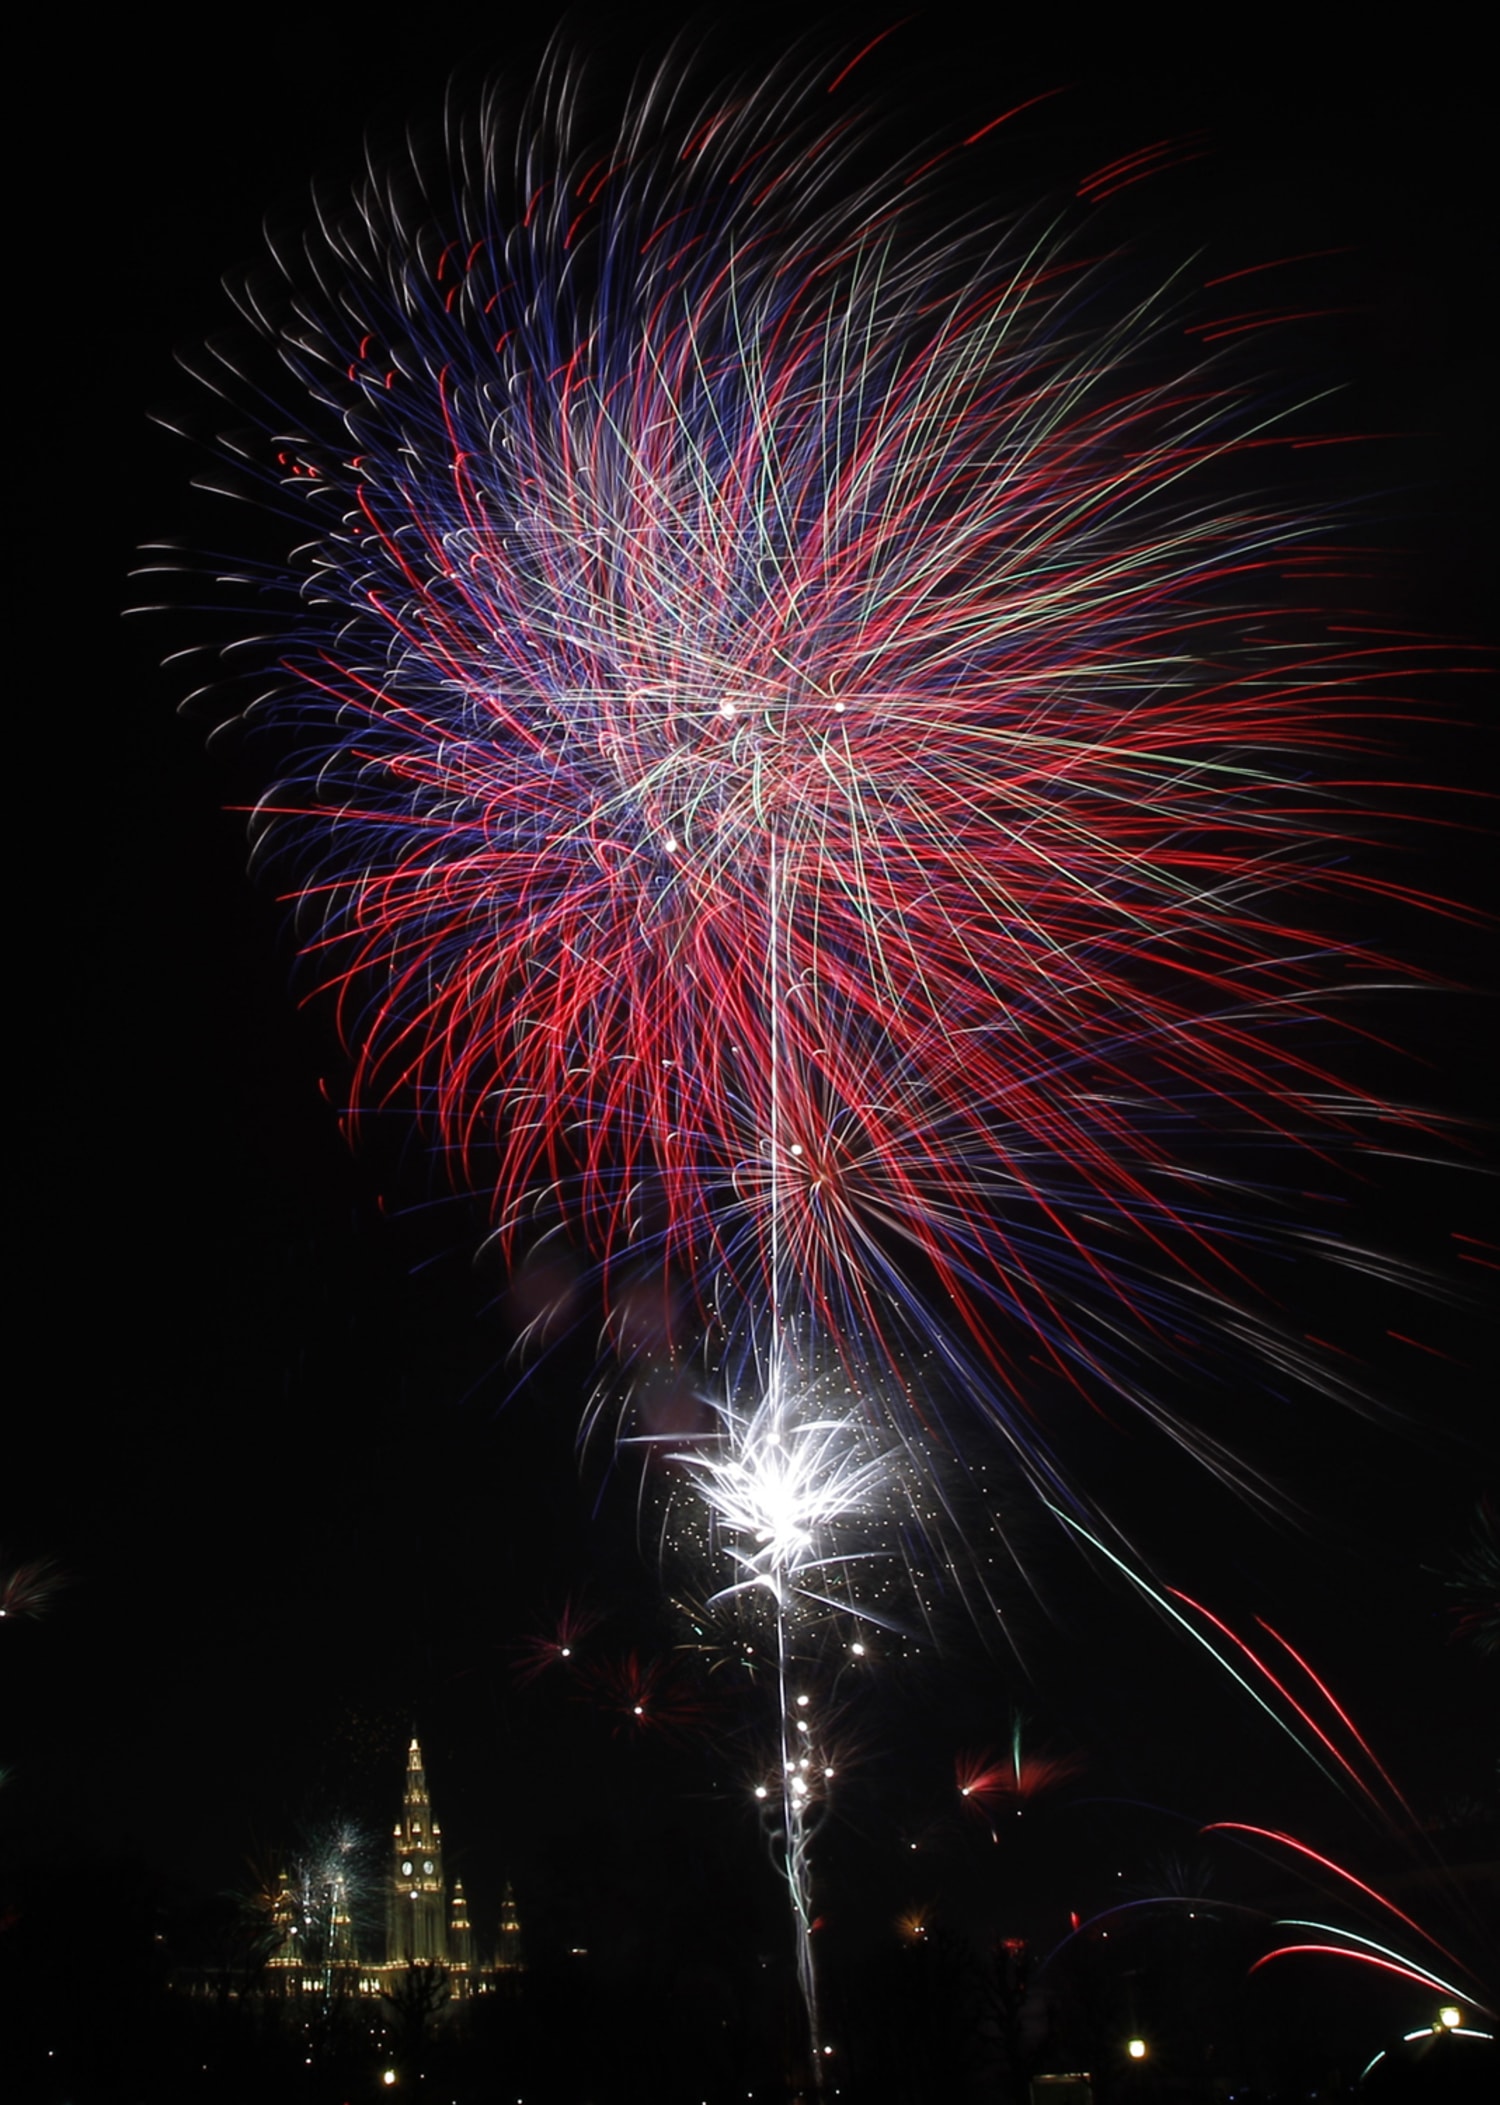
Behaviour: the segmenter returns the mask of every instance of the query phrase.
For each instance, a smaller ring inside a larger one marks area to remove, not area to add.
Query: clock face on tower
[[[412,1872],[412,1863],[410,1859],[403,1859],[401,1865],[401,1871],[403,1876],[410,1876]]]
[[[423,1870],[425,1875],[431,1875],[434,1869],[434,1865],[432,1859],[426,1859],[423,1863]]]

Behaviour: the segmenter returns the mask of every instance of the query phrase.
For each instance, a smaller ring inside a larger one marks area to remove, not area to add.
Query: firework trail
[[[1201,1646],[1340,1793],[1401,1848],[1414,1865],[1396,1887],[1443,1891],[1460,1927],[1454,1941],[1486,1941],[1487,1925],[1431,1843],[1430,1834],[1348,1710],[1298,1649],[1260,1617],[1256,1627],[1277,1648],[1263,1656],[1222,1618],[1177,1588],[1160,1593],[1138,1574],[1120,1566],[1121,1574],[1170,1621]],[[1292,1916],[1268,1918],[1272,1932],[1311,1931],[1323,1942],[1273,1942],[1251,1965],[1252,1974],[1275,1961],[1312,1956],[1338,1958],[1429,1988],[1492,2018],[1496,2015],[1482,1965],[1466,1960],[1396,1899],[1325,1851],[1288,1832],[1239,1820],[1213,1820],[1200,1827],[1202,1836],[1226,1836],[1283,1871],[1289,1867],[1318,1887],[1324,1904],[1358,1908],[1380,1933],[1377,1937],[1343,1923]],[[1134,1912],[1209,1905],[1209,1868],[1201,1863],[1179,1892],[1113,1904],[1073,1927],[1044,1963],[1048,1965],[1077,1937]],[[960,1767],[961,1784],[977,1795],[996,1772],[973,1763]],[[1263,1912],[1255,1907],[1214,1901],[1248,1917]],[[1381,1940],[1390,1935],[1404,1939],[1401,1949]],[[1108,1559],[1113,1553],[1095,1540],[1093,1547]]]
[[[1379,659],[1298,612],[1323,559],[1306,524],[1226,494],[1274,435],[1280,413],[1180,358],[1183,288],[1124,299],[1059,221],[932,231],[931,174],[909,161],[867,186],[852,83],[786,79],[699,106],[673,70],[640,92],[608,147],[582,143],[577,80],[558,66],[516,123],[493,101],[435,169],[377,174],[242,304],[285,368],[257,411],[274,436],[248,464],[305,523],[276,689],[261,705],[296,756],[256,818],[261,854],[297,897],[312,974],[336,1004],[362,1110],[415,1113],[463,1185],[492,1194],[496,1236],[515,1259],[561,1225],[590,1249],[614,1298],[656,1266],[741,1343],[767,1311],[842,1350],[852,1382],[926,1359],[999,1423],[1035,1482],[1073,1496],[1035,1411],[1036,1378],[1125,1396],[1218,1470],[1233,1460],[1163,1404],[1151,1372],[1208,1341],[1271,1354],[1284,1374],[1339,1386],[1257,1312],[1236,1246],[1285,1149],[1346,1138],[1372,1110],[1320,1064],[1322,1011],[1375,963],[1310,927],[1307,885],[1381,888],[1343,869],[1352,803],[1353,715],[1383,708]],[[942,1408],[907,1385],[894,1407],[910,1435]],[[212,380],[238,400],[247,384],[227,364]]]
[[[773,1846],[790,1901],[795,1931],[798,1981],[806,2008],[815,2073],[823,2053],[812,1942],[814,1922],[810,1846],[836,1772],[813,1693],[816,1680],[796,1648],[796,1624],[809,1608],[817,1625],[837,1614],[862,1622],[857,1581],[876,1554],[852,1541],[852,1530],[886,1510],[898,1471],[894,1456],[875,1445],[863,1416],[855,1407],[831,1412],[815,1391],[789,1394],[785,1368],[775,1367],[752,1408],[721,1407],[718,1435],[682,1451],[675,1459],[709,1515],[716,1547],[729,1559],[736,1577],[711,1600],[765,1605],[771,1628],[779,1741],[772,1778],[754,1785],[756,1799],[774,1813]]]

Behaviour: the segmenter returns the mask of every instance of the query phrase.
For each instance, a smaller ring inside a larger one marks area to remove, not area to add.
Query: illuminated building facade
[[[369,1895],[341,1885],[336,1873],[323,1872],[315,1909],[283,1874],[273,1916],[278,1941],[267,1966],[273,1983],[285,1995],[344,1993],[378,1997],[413,1965],[442,1969],[450,1997],[464,1998],[493,1991],[502,1978],[524,1970],[519,1923],[512,1889],[507,1883],[495,1954],[482,1954],[477,1948],[462,1882],[446,1880],[441,1824],[434,1818],[421,1747],[415,1735],[409,1744],[401,1816],[393,1828],[384,1875],[384,1951],[368,1949],[380,1934],[370,1921]]]

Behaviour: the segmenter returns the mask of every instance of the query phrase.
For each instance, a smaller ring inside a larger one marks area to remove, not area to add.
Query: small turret
[[[473,1967],[473,1943],[472,1932],[462,1880],[455,1881],[450,1898],[448,1930],[448,1964],[457,1973],[469,1973]]]
[[[502,1901],[499,1942],[495,1962],[497,1972],[519,1973],[525,1970],[524,1948],[517,1907],[512,1885],[507,1880]]]

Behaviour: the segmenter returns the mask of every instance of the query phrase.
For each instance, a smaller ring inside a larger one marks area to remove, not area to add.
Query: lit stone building
[[[382,1995],[413,1965],[442,1970],[450,1997],[462,1998],[493,1991],[503,1978],[524,1971],[520,1927],[512,1891],[507,1884],[495,1952],[477,1948],[462,1882],[446,1880],[441,1824],[434,1818],[421,1747],[414,1736],[409,1745],[401,1817],[394,1825],[384,1874],[383,1940],[367,1882],[355,1869],[342,1878],[337,1857],[319,1867],[316,1894],[311,1897],[282,1875],[273,1918],[279,1941],[267,1965],[272,1981],[284,1995],[334,1994]],[[369,1947],[383,1941],[381,1952]]]

